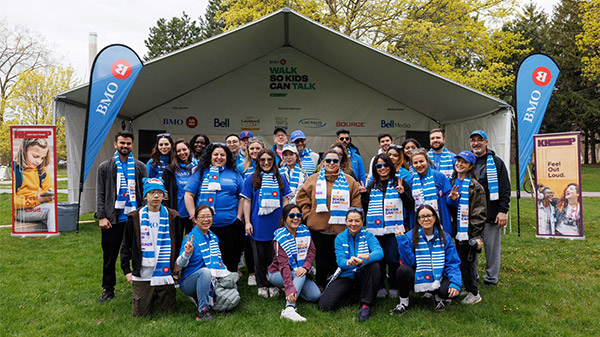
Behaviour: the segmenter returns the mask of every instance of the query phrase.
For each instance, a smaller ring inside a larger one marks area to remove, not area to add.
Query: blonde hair
[[[26,169],[30,164],[27,160],[27,152],[30,148],[34,146],[38,146],[43,149],[49,149],[48,143],[46,139],[36,138],[27,138],[23,140],[23,141],[15,159],[16,164],[22,169]],[[42,163],[36,168],[39,170],[43,170],[49,165],[50,159],[47,153]]]
[[[251,164],[252,159],[250,157],[249,150],[249,146],[254,143],[258,143],[262,146],[262,150],[266,148],[264,141],[259,137],[254,137],[249,139],[246,145],[246,155],[244,159],[243,166],[243,172],[240,172],[243,174],[248,170]]]

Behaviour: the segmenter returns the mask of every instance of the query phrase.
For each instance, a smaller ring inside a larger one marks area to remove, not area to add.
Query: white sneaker
[[[465,298],[460,302],[463,304],[470,305],[478,303],[482,301],[482,299],[479,293],[476,295],[472,295],[474,294],[469,292]]]
[[[425,292],[422,296],[423,299],[429,299],[433,298],[433,295],[431,293],[427,292]]]
[[[256,278],[255,275],[249,275],[248,278],[248,283],[247,281],[248,286],[257,286]]]
[[[389,292],[388,297],[393,298],[399,297],[398,296],[398,290],[394,289],[390,289]]]
[[[468,293],[469,295],[469,292],[465,290],[463,290],[459,293],[459,297],[466,296]]]
[[[386,289],[384,288],[382,288],[378,290],[376,296],[378,298],[385,298],[387,295]]]
[[[267,287],[259,287],[258,290],[258,296],[264,297],[265,298],[269,298],[269,291]]]
[[[274,297],[278,295],[279,295],[279,289],[276,287],[271,287],[268,289],[269,293],[269,297]]]
[[[305,322],[306,320],[307,319],[298,314],[295,308],[293,307],[289,306],[282,310],[280,318],[282,319],[286,319],[295,322]]]

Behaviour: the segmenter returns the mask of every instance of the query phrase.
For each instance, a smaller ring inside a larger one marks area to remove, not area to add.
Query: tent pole
[[[517,191],[516,189],[517,203],[517,223],[518,237],[520,237],[520,181],[519,158],[519,145],[518,126],[518,122],[515,110],[512,108],[513,121],[515,128],[515,142],[516,174],[516,185]]]

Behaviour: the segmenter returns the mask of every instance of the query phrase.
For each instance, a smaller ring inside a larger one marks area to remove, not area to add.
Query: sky
[[[9,26],[23,26],[43,36],[51,49],[55,58],[65,65],[71,65],[82,82],[87,82],[89,70],[88,44],[90,31],[97,33],[98,52],[107,45],[118,43],[128,45],[142,58],[147,51],[143,41],[148,38],[149,28],[155,26],[158,19],[163,18],[169,20],[174,17],[181,17],[184,10],[190,18],[195,20],[204,15],[208,0],[173,0],[168,2],[152,0],[28,0],[0,0],[0,20],[5,20]],[[550,14],[554,5],[558,4],[558,0],[532,0],[540,7]],[[526,0],[517,0],[521,3],[530,2]]]

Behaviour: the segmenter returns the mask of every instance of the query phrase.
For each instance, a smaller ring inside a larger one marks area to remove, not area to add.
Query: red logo
[[[378,225],[382,224],[381,223],[381,220],[379,219],[378,219],[374,222]]]
[[[532,77],[533,80],[536,85],[540,86],[544,86],[548,84],[551,81],[552,77],[551,72],[545,67],[538,67],[538,68],[534,70]]]
[[[287,63],[286,59],[281,59],[280,62],[281,65],[285,65]]]
[[[164,267],[163,270],[164,273],[169,273],[170,270],[169,267]]]
[[[122,59],[123,60],[118,60],[113,63],[111,67],[111,72],[114,77],[120,80],[126,79],[127,78],[131,75],[132,71],[132,67],[130,63],[126,60]]]
[[[214,199],[211,197],[209,197],[208,200],[209,203],[213,203]]]
[[[272,194],[273,197],[277,197],[278,196],[278,192],[274,191]]]
[[[186,123],[187,127],[192,129],[196,127],[198,125],[198,121],[195,117],[191,116],[186,119]]]
[[[224,265],[220,262],[219,261],[219,266],[222,267]]]
[[[217,180],[217,176],[215,175],[213,175],[212,178],[213,180]]]
[[[427,280],[431,280],[431,276],[428,274],[426,275],[425,276],[426,281]]]

